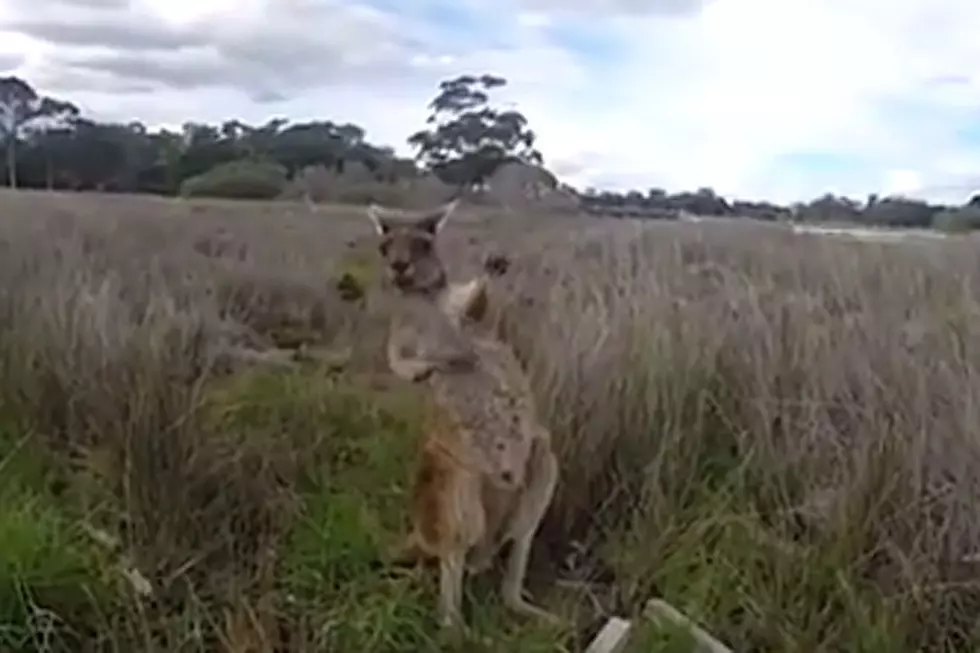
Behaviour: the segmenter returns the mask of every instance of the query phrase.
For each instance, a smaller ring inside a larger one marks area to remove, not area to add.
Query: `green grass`
[[[835,555],[831,547],[811,549],[793,548],[783,544],[756,519],[729,511],[703,516],[675,536],[656,569],[649,569],[645,577],[675,606],[717,636],[719,624],[729,633],[750,644],[750,650],[818,650],[832,642],[844,650],[867,653],[907,650],[906,631],[908,625],[865,583]],[[824,610],[814,611],[814,603],[822,603]]]
[[[71,513],[69,503],[56,497],[49,489],[48,475],[30,436],[0,435],[6,455],[0,459],[0,651],[71,651],[76,643],[90,633],[101,610],[107,607],[112,590],[111,569],[103,553],[81,528],[79,518]]]

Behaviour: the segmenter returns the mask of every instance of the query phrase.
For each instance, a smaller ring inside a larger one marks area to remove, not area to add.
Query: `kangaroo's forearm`
[[[402,379],[414,382],[422,379],[435,370],[435,365],[427,361],[412,359],[397,358],[395,359],[389,359],[389,367],[394,374]]]

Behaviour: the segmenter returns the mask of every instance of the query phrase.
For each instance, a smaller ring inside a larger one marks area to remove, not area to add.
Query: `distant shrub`
[[[937,229],[947,232],[956,233],[962,233],[980,229],[980,207],[972,206],[963,207],[944,210],[934,216],[932,226]]]
[[[408,181],[393,183],[372,182],[347,185],[343,185],[338,188],[331,201],[344,204],[366,204],[375,202],[388,206],[403,207],[407,208],[427,206],[448,200],[452,191],[446,186],[444,192],[433,192],[431,188]]]
[[[283,190],[280,196],[281,199],[297,200],[307,198],[315,202],[327,201],[327,193],[337,182],[342,177],[333,170],[323,165],[312,165],[304,168],[296,173]]]
[[[307,198],[315,202],[347,204],[365,204],[376,202],[387,205],[407,207],[428,205],[448,200],[454,190],[435,178],[428,176],[404,179],[391,183],[377,180],[366,174],[363,169],[349,165],[342,174],[319,164],[305,168],[291,180],[279,196],[284,199],[298,199]]]
[[[862,212],[858,212],[853,219],[859,219],[866,224],[894,228],[926,228],[934,224],[935,217],[940,211],[940,207],[918,200],[901,197],[888,197],[876,201]]]
[[[200,175],[186,179],[181,185],[181,194],[186,197],[201,197],[255,199],[272,199],[280,195],[287,184],[287,171],[282,165],[272,162],[248,160],[240,160],[219,165]]]

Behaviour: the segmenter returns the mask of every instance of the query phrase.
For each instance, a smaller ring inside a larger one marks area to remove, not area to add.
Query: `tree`
[[[5,148],[8,183],[11,188],[17,188],[17,143],[32,127],[49,128],[64,127],[66,121],[78,116],[78,109],[73,104],[42,96],[27,82],[15,76],[0,77],[0,140]],[[36,123],[47,123],[42,126]]]
[[[490,106],[490,91],[505,86],[507,82],[504,78],[486,74],[479,77],[467,75],[440,82],[438,95],[427,105],[431,113],[426,121],[431,127],[412,134],[407,142],[417,150],[416,158],[422,166],[431,170],[447,184],[467,187],[483,184],[504,162],[517,161],[532,165],[540,165],[544,159],[534,147],[536,137],[523,114],[514,109],[500,110]]]

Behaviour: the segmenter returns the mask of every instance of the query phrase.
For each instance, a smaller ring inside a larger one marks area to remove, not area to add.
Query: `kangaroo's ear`
[[[368,217],[371,221],[379,235],[384,236],[390,231],[390,225],[387,220],[384,209],[376,203],[372,203],[367,207],[366,212]]]
[[[458,199],[454,199],[446,204],[430,211],[420,216],[416,223],[419,228],[424,230],[434,236],[442,229],[449,217],[457,207],[458,203]]]

